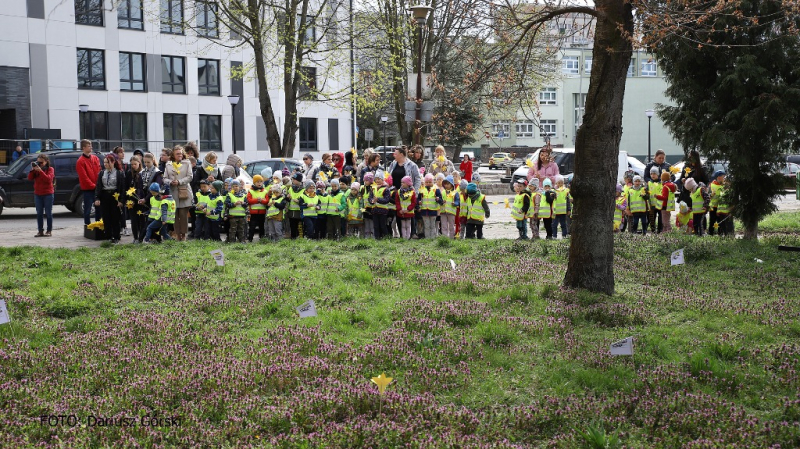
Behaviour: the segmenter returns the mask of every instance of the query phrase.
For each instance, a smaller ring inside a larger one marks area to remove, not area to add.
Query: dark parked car
[[[264,169],[268,167],[272,169],[273,174],[277,171],[281,171],[284,167],[288,168],[290,172],[294,172],[295,168],[302,167],[302,162],[298,160],[285,158],[286,159],[274,158],[252,161],[243,164],[246,168],[245,171],[252,177],[261,173]]]
[[[76,168],[78,159],[82,153],[76,150],[57,150],[46,152],[55,173],[55,190],[54,205],[63,205],[79,216],[83,216],[83,196],[81,191]],[[31,163],[37,160],[39,153],[23,155],[8,167],[0,170],[0,215],[5,207],[34,207],[34,197],[33,182],[28,180],[27,176],[32,168]],[[95,153],[101,161],[103,155]]]

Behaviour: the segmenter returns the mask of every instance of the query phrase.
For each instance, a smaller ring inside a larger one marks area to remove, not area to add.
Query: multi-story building
[[[185,0],[6,0],[0,13],[0,119],[0,138],[21,139],[25,129],[60,129],[63,140],[87,138],[108,145],[121,141],[128,151],[138,147],[156,151],[165,146],[190,140],[197,141],[201,151],[232,152],[235,133],[236,150],[245,160],[269,155],[254,76],[232,77],[232,73],[253,62],[252,48],[241,44],[241,37],[221,24],[213,2]],[[354,123],[347,103],[309,100],[298,104],[299,130],[295,152],[344,151],[352,146]],[[270,76],[270,94],[280,133],[286,120],[282,76]],[[350,79],[317,79],[316,69],[310,65],[305,71],[311,83],[333,89],[346,87]],[[239,95],[238,105],[232,108],[228,95]],[[343,51],[343,61],[349,60]]]
[[[544,145],[547,137],[553,145],[561,145],[566,148],[574,147],[576,133],[582,120],[592,66],[592,42],[590,38],[578,34],[567,37],[559,53],[561,72],[553,81],[538,92],[538,110],[519,110],[488,114],[486,122],[476,135],[476,141],[470,146],[474,150],[486,144],[491,152],[516,146],[525,147],[539,147]],[[645,111],[655,108],[657,104],[674,104],[664,95],[667,85],[653,55],[640,51],[634,51],[628,71],[623,108],[623,133],[619,149],[644,161],[648,153],[648,131],[651,141],[651,156],[659,148],[666,152],[668,160],[676,161],[683,156],[683,151],[656,114],[649,119]]]

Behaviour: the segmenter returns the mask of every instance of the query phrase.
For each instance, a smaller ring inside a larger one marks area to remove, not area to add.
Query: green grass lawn
[[[569,242],[347,240],[340,243],[303,241],[223,246],[228,266],[218,269],[208,252],[221,245],[197,242],[73,250],[1,248],[0,295],[8,305],[12,323],[0,326],[0,447],[420,447],[748,447],[800,447],[800,253],[778,252],[777,244],[800,245],[798,236],[780,235],[754,242],[710,237],[622,235],[616,240],[616,294],[611,297],[561,289]],[[635,357],[610,357],[609,344],[633,335]],[[312,298],[320,316],[299,320],[294,308]],[[395,379],[382,397],[369,379],[383,373]],[[670,267],[670,252],[684,247],[688,265]],[[51,425],[40,422],[43,415],[75,416]]]

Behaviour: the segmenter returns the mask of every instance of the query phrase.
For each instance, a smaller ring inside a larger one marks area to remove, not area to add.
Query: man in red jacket
[[[83,209],[84,221],[86,225],[90,224],[90,215],[92,207],[95,201],[95,189],[100,170],[100,163],[98,158],[93,152],[91,141],[85,139],[80,142],[82,154],[78,159],[76,168],[79,176],[79,182],[83,195]],[[100,221],[100,208],[95,208],[95,221]]]

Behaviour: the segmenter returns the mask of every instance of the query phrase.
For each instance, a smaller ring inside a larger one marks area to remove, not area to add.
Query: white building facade
[[[103,149],[121,143],[129,152],[138,147],[157,153],[162,147],[197,140],[201,151],[232,152],[235,132],[237,154],[246,160],[269,157],[266,128],[261,117],[254,73],[233,79],[230,74],[253,63],[252,50],[237,35],[219,24],[211,3],[191,0],[6,0],[0,13],[0,100],[0,138],[17,139],[24,137],[24,129],[61,129],[61,138],[75,140],[86,138],[98,142]],[[347,100],[338,102],[302,101],[298,104],[299,124],[295,156],[307,152],[345,151],[352,146],[354,124]],[[273,108],[280,133],[286,120],[282,77],[272,73],[268,79]],[[325,79],[314,83],[335,89],[348,85],[349,80]],[[239,95],[239,101],[234,110],[234,121],[228,95]],[[343,51],[341,64],[350,63]]]

